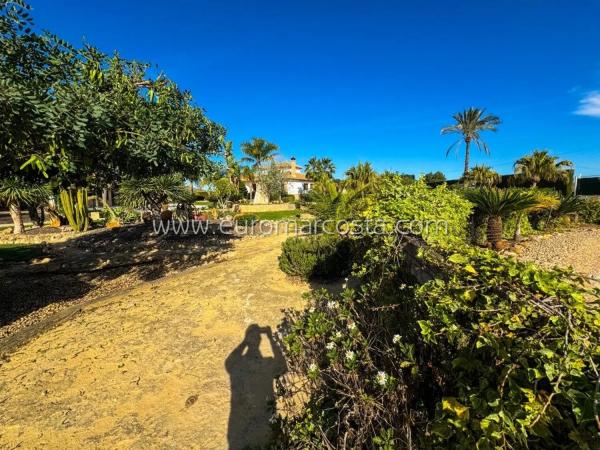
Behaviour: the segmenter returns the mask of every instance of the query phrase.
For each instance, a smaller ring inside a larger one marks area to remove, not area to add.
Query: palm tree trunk
[[[9,203],[9,212],[14,225],[13,232],[15,234],[21,234],[24,232],[24,228],[20,205],[17,203]]]
[[[503,225],[501,216],[489,216],[487,224],[487,238],[488,242],[493,248],[497,248],[497,244],[502,240],[502,231]]]
[[[465,156],[464,169],[463,176],[466,178],[469,172],[470,160],[470,142],[471,142],[470,138],[466,138],[465,141]]]

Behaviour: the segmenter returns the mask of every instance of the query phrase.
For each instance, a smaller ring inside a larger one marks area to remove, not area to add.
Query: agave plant
[[[536,205],[537,201],[533,193],[524,191],[513,191],[488,188],[471,191],[465,192],[465,197],[475,205],[481,213],[487,216],[487,242],[494,248],[498,248],[498,243],[502,240],[503,224],[503,218],[514,212],[523,211]]]

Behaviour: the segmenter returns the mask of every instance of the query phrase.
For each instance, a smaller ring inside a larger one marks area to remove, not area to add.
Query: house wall
[[[286,191],[288,195],[291,195],[298,196],[303,192],[305,191],[304,187],[304,183],[308,185],[308,189],[309,191],[312,187],[312,183],[308,182],[296,181],[290,181],[286,182]]]

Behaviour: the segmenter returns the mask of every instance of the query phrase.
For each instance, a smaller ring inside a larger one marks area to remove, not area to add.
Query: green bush
[[[592,198],[587,199],[582,199],[580,207],[579,214],[580,220],[586,223],[600,224],[600,199]]]
[[[299,277],[306,280],[317,278],[331,278],[345,275],[350,271],[352,264],[352,242],[348,239],[342,239],[335,235],[314,235],[306,237],[296,237],[288,238],[282,245],[282,252],[279,258],[279,265],[282,271],[289,275]]]
[[[373,220],[384,220],[392,230],[398,221],[404,221],[407,225],[414,221],[424,225],[421,235],[427,242],[438,246],[445,247],[455,244],[463,244],[466,240],[469,217],[473,206],[458,193],[447,188],[446,184],[431,188],[421,179],[413,183],[405,184],[401,175],[392,174],[384,177],[376,184],[374,195],[369,199],[371,203],[365,214],[366,218]]]
[[[293,195],[286,195],[282,197],[282,202],[287,203],[295,203],[296,201],[296,197]]]
[[[394,264],[395,254],[379,264],[388,271],[369,271],[359,292],[347,288],[340,297],[318,290],[304,312],[289,312],[282,328],[288,372],[279,392],[281,443],[284,448],[319,448],[324,441],[334,448],[537,448],[600,448],[600,438],[596,423],[600,361],[600,291],[590,291],[579,276],[566,270],[543,270],[533,265],[502,257],[491,251],[467,249],[459,253],[435,253],[423,248],[419,264],[434,278],[421,284]],[[293,380],[304,380],[302,386]]]

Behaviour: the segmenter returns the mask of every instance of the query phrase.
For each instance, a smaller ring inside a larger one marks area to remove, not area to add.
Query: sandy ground
[[[564,267],[571,267],[576,271],[586,276],[600,280],[600,226],[591,225],[559,233],[535,237],[528,241],[523,243],[523,248],[518,257],[547,267],[559,266]]]
[[[264,443],[270,433],[267,404],[272,394],[272,377],[282,370],[281,357],[274,347],[270,332],[280,321],[282,308],[303,306],[301,295],[309,286],[289,281],[278,269],[277,260],[284,235],[240,240],[220,261],[151,282],[146,282],[112,296],[80,306],[68,319],[19,347],[0,361],[0,448],[197,448],[208,449],[239,448]]]

